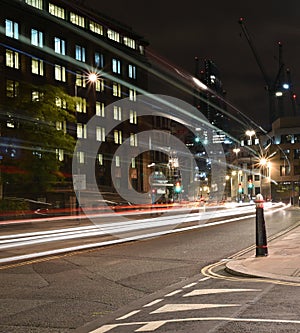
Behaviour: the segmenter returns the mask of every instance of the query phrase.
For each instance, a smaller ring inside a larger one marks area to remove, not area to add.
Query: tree
[[[2,131],[1,135],[2,147],[2,179],[8,194],[18,196],[35,197],[39,195],[44,195],[46,191],[50,190],[57,181],[64,178],[60,170],[69,160],[68,156],[72,155],[75,143],[73,136],[68,133],[67,129],[71,124],[75,122],[75,112],[76,98],[68,95],[61,88],[50,85],[40,86],[38,87],[26,84],[21,86],[18,94],[12,98],[8,98],[1,106]],[[59,158],[61,151],[66,157],[64,162]]]

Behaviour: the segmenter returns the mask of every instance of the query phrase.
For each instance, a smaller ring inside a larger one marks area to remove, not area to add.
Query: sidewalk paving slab
[[[254,253],[248,253],[239,258],[232,259],[226,263],[226,270],[234,275],[265,278],[297,283],[300,283],[300,223],[298,226],[268,243],[268,256],[256,257]]]

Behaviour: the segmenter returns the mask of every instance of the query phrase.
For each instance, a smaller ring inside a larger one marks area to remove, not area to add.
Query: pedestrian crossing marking
[[[241,305],[239,304],[167,304],[151,312],[150,314],[162,313],[171,312],[185,311],[192,310],[197,310],[213,308],[224,307],[237,307]]]
[[[162,299],[157,299],[143,306],[144,307],[149,307],[158,303],[164,300]]]
[[[205,295],[221,293],[241,292],[248,292],[261,291],[261,289],[232,289],[228,288],[230,289],[197,289],[190,292],[182,296],[185,297],[196,296],[201,295]]]
[[[136,310],[134,311],[133,311],[122,316],[116,319],[117,320],[121,320],[126,319],[140,312],[142,310]]]

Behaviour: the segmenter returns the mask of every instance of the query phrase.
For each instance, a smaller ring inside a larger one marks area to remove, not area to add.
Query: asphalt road
[[[0,332],[20,332],[59,333],[71,332],[92,321],[96,320],[104,322],[118,310],[125,313],[131,307],[134,302],[141,302],[157,293],[163,292],[167,288],[187,283],[191,280],[201,279],[200,271],[203,267],[227,257],[255,243],[255,220],[251,218],[237,222],[150,239],[97,249],[34,262],[0,269],[0,293],[1,297],[0,314]],[[265,216],[268,237],[274,234],[299,220],[299,210],[289,210]],[[292,291],[286,292],[281,290],[282,295],[295,296]],[[245,332],[242,330],[231,330],[229,332]],[[117,328],[116,332],[128,332]],[[284,288],[294,288],[289,285]]]

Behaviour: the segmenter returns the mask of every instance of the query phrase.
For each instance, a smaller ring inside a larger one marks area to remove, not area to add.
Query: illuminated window
[[[18,69],[20,68],[19,59],[19,53],[11,50],[6,49],[6,66],[9,67],[13,68]]]
[[[136,168],[136,160],[137,159],[133,158],[131,160],[131,168]]]
[[[63,161],[64,159],[64,150],[62,149],[56,149],[56,154],[57,158],[59,161]]]
[[[113,73],[121,74],[121,61],[116,59],[112,59],[112,69]]]
[[[66,80],[66,71],[65,67],[59,65],[55,65],[55,80],[60,81],[61,81],[65,82]]]
[[[56,124],[56,129],[59,131],[63,131],[65,135],[67,132],[67,130],[66,121],[57,121]]]
[[[116,167],[120,167],[120,156],[116,155],[115,158],[115,163]]]
[[[136,66],[129,64],[128,67],[128,77],[134,79],[136,79]]]
[[[12,98],[17,97],[19,94],[19,83],[18,81],[8,80],[6,82],[6,96]]]
[[[76,112],[82,113],[86,113],[86,104],[87,106],[86,99],[84,98],[77,98],[76,107]]]
[[[90,20],[89,26],[91,31],[97,34],[103,35],[103,29],[102,25],[99,24],[95,22],[91,21]]]
[[[56,97],[55,99],[55,103],[58,108],[65,109],[67,108],[67,105],[66,100],[59,97]]]
[[[108,38],[117,42],[120,42],[120,34],[117,32],[113,30],[109,29],[107,31],[107,36]]]
[[[129,89],[129,99],[132,101],[136,101],[136,90],[134,89]]]
[[[87,125],[85,124],[77,123],[77,138],[82,138],[86,139],[87,137]]]
[[[85,152],[79,151],[77,153],[77,157],[78,163],[83,164],[85,163]]]
[[[124,44],[129,47],[133,49],[137,48],[136,47],[136,43],[135,40],[128,37],[123,37]]]
[[[114,130],[114,142],[117,144],[121,144],[122,142],[122,131],[120,130]]]
[[[122,110],[120,106],[115,106],[113,107],[114,115],[114,119],[117,120],[122,120]]]
[[[133,133],[130,133],[130,146],[137,146],[137,134]]]
[[[290,168],[287,164],[287,166],[285,165],[281,165],[280,168],[280,176],[286,176],[290,175]]]
[[[121,85],[118,83],[114,82],[113,85],[113,96],[120,97],[121,97]]]
[[[104,66],[104,55],[98,52],[95,52],[95,66],[99,68],[103,68]]]
[[[85,26],[85,18],[76,14],[72,12],[70,14],[70,22],[74,24],[84,28]]]
[[[35,46],[42,47],[43,47],[43,32],[39,31],[35,29],[31,29],[31,44]]]
[[[44,93],[43,93],[39,91],[32,91],[31,96],[32,96],[31,99],[33,101],[39,101],[43,100],[44,96]]]
[[[80,73],[76,73],[76,80],[75,82],[76,86],[85,87],[86,87],[86,81],[84,77],[85,76]]]
[[[79,61],[85,62],[86,61],[85,52],[85,48],[81,46],[77,45],[75,47],[75,59]]]
[[[10,20],[6,19],[5,24],[5,32],[6,36],[11,38],[18,39],[19,39],[19,26],[17,22],[14,22]]]
[[[95,90],[99,92],[103,92],[105,87],[104,80],[105,79],[98,79],[95,83]]]
[[[103,102],[96,101],[96,115],[101,117],[105,117],[105,106]]]
[[[34,7],[42,10],[43,8],[43,0],[25,0],[25,3]]]
[[[106,128],[97,126],[96,129],[96,140],[99,141],[100,141],[104,142],[105,140],[105,129]]]
[[[137,112],[133,110],[130,110],[129,118],[129,122],[133,124],[137,124]]]
[[[98,164],[102,166],[103,164],[103,154],[98,154]]]
[[[65,46],[65,40],[61,39],[57,37],[55,37],[54,40],[54,49],[56,53],[60,54],[65,55],[66,51]]]
[[[55,5],[51,3],[49,3],[49,13],[52,15],[62,19],[65,19],[65,9],[61,7]]]
[[[35,74],[42,76],[44,75],[44,65],[43,60],[32,58],[31,65],[32,73]]]

